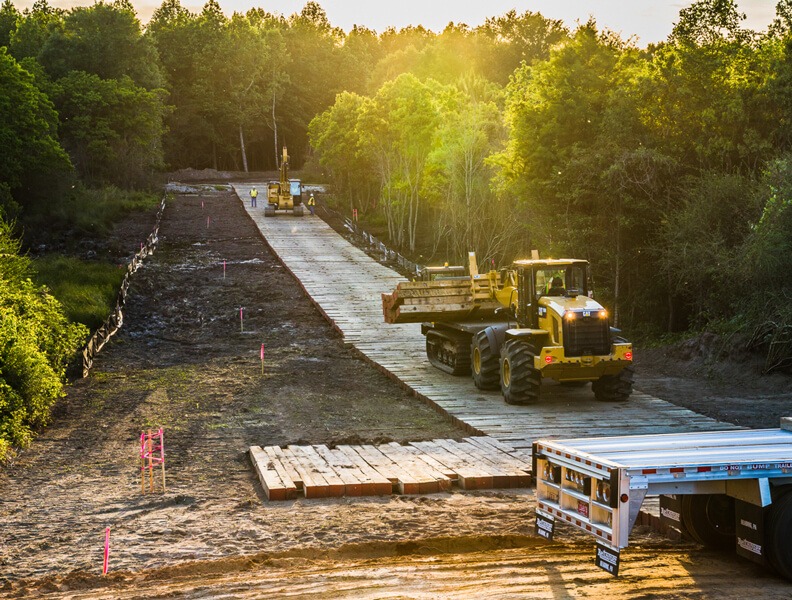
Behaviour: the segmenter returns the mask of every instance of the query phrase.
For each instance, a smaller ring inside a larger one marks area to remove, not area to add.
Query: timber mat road
[[[431,367],[425,356],[425,343],[419,324],[384,324],[381,306],[381,293],[390,293],[404,277],[379,263],[337,233],[318,216],[293,217],[289,212],[265,218],[263,208],[252,208],[244,203],[249,214],[280,261],[291,272],[320,311],[354,348],[367,360],[412,390],[419,397],[474,434],[489,435],[520,449],[530,449],[533,441],[542,438],[555,438],[672,433],[732,429],[734,425],[715,420],[636,390],[626,403],[603,403],[595,401],[589,386],[578,388],[549,384],[543,385],[541,402],[528,406],[506,405],[500,393],[477,390],[469,377],[454,377]],[[248,198],[252,184],[232,184],[239,198]]]

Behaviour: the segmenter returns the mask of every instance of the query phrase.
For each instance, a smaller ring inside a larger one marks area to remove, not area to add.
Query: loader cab
[[[513,265],[518,277],[518,292],[519,302],[517,312],[517,320],[522,327],[539,328],[539,300],[543,297],[558,297],[563,303],[563,298],[571,298],[588,295],[588,262],[584,260],[570,259],[548,259],[544,260],[527,260],[515,261]]]
[[[561,264],[537,265],[534,272],[536,298],[543,296],[574,297],[588,294],[588,280],[587,265],[586,261],[574,261],[569,264]]]

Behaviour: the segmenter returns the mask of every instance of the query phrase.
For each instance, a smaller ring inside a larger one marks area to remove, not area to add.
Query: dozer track
[[[426,353],[431,364],[444,372],[457,376],[470,375],[470,337],[462,334],[455,334],[433,330],[426,333]]]

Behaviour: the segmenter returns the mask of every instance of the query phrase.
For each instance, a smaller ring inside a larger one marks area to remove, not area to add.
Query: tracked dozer
[[[453,375],[472,375],[475,385],[481,389],[501,389],[506,403],[525,404],[539,400],[542,377],[548,377],[566,384],[584,384],[590,381],[596,399],[602,401],[624,401],[631,395],[633,378],[631,344],[619,336],[619,331],[610,327],[607,310],[593,299],[589,289],[589,266],[587,261],[576,259],[532,259],[515,261],[509,268],[478,274],[475,255],[470,253],[470,275],[463,279],[455,277],[400,283],[392,294],[382,294],[384,319],[389,323],[419,323],[426,338],[427,357],[434,366]]]
[[[303,216],[305,213],[305,208],[302,202],[302,188],[301,181],[297,179],[289,179],[288,176],[289,161],[287,149],[288,148],[284,147],[280,169],[280,177],[279,181],[272,181],[268,183],[267,194],[267,204],[264,211],[264,217],[276,216],[277,211],[288,211],[297,216]]]

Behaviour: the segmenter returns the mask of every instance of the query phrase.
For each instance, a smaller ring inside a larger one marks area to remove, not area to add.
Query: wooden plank
[[[352,446],[346,445],[338,445],[337,450],[343,453],[361,472],[373,486],[373,495],[390,495],[393,491],[393,485],[390,480],[379,473],[370,465],[366,461],[362,456],[358,454]]]
[[[327,463],[319,453],[311,446],[301,446],[297,447],[311,462],[319,473],[321,473],[327,484],[328,488],[327,497],[341,497],[345,495],[345,485],[343,481]]]
[[[438,491],[443,492],[447,492],[451,491],[452,483],[458,479],[457,473],[448,473],[448,469],[445,469],[444,466],[416,448],[411,446],[400,446],[401,451],[412,456],[410,463],[410,467],[418,470],[418,472],[437,481]]]
[[[261,447],[252,445],[249,449],[250,456],[268,500],[273,501],[282,501],[296,497],[296,487],[289,485],[283,481],[273,465],[271,460]]]
[[[492,475],[480,468],[470,464],[466,461],[438,443],[438,439],[431,442],[415,442],[411,444],[435,459],[453,469],[458,474],[458,483],[462,489],[487,489],[492,488],[493,482]]]
[[[303,453],[298,450],[295,452],[291,446],[283,449],[284,456],[291,461],[303,481],[303,492],[306,498],[320,498],[327,497],[329,491],[327,482],[317,470],[311,461],[307,460]]]
[[[479,445],[484,448],[491,448],[501,452],[510,458],[515,467],[530,473],[532,468],[532,456],[524,452],[498,440],[491,436],[475,436],[477,437],[467,438],[465,440]]]
[[[356,496],[373,495],[373,486],[365,480],[364,476],[343,454],[330,449],[324,445],[318,445],[314,447],[317,453],[325,459],[328,464],[344,483],[346,496]]]
[[[396,485],[400,494],[415,494],[419,493],[419,483],[417,479],[389,457],[381,452],[380,449],[370,445],[353,445],[352,448],[373,468],[392,483]]]
[[[509,455],[501,451],[476,445],[472,443],[463,441],[454,443],[488,470],[493,470],[494,479],[493,483],[494,487],[517,488],[530,487],[531,483],[530,469],[526,470],[516,467]]]
[[[417,482],[417,493],[436,493],[440,491],[440,484],[438,479],[424,472],[415,464],[415,460],[409,453],[405,452],[400,444],[395,442],[388,444],[380,445],[377,449],[408,471]]]
[[[268,458],[272,466],[278,474],[288,491],[287,493],[288,499],[292,499],[297,496],[297,492],[300,488],[291,476],[290,471],[279,455],[272,450],[278,447],[264,447],[263,451]]]
[[[497,459],[499,464],[506,465],[513,469],[527,474],[531,474],[532,464],[530,457],[526,460],[525,456],[517,450],[504,444],[500,446],[509,448],[509,452],[489,444],[484,440],[494,440],[490,437],[475,436],[477,437],[465,438],[464,441],[472,444],[478,447],[484,452],[496,453]]]
[[[462,304],[472,302],[472,297],[468,294],[463,294],[461,295],[451,295],[440,297],[427,297],[405,298],[403,302],[403,306],[409,306],[413,305],[418,306],[426,306],[427,308],[435,306],[443,306],[446,304]]]
[[[268,446],[263,448],[264,451],[274,462],[276,469],[281,468],[283,472],[279,472],[284,483],[288,480],[292,481],[298,491],[302,491],[303,483],[301,477],[294,468],[291,462],[285,458],[282,449],[277,446]]]

